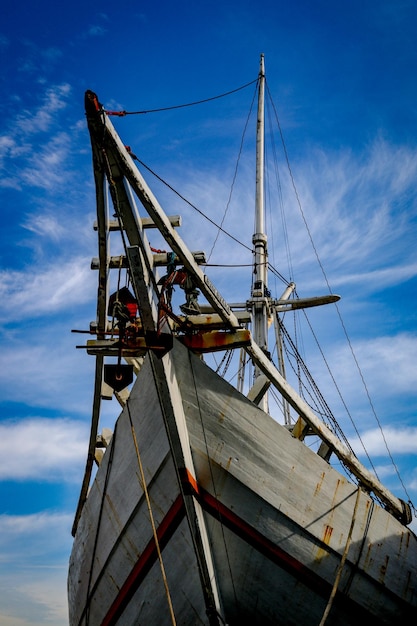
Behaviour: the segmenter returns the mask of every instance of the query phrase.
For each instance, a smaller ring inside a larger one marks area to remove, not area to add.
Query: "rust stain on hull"
[[[324,530],[322,538],[322,543],[323,543],[327,546],[329,546],[333,531],[333,527],[330,526],[326,524],[324,527]],[[315,559],[317,561],[321,561],[328,553],[328,552],[324,547],[320,546],[317,551]]]

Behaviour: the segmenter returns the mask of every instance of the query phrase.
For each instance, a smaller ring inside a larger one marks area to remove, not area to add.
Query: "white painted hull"
[[[184,498],[190,498],[202,508],[223,619],[230,626],[244,623],[268,625],[318,625],[325,611],[345,548],[353,518],[352,539],[327,624],[352,625],[363,619],[366,624],[405,624],[415,617],[417,606],[417,541],[415,535],[361,490],[356,506],[358,488],[227,383],[178,342],[174,340],[174,349],[160,361],[150,353],[137,379],[83,509],[75,537],[69,572],[70,626],[94,626],[102,624],[161,626],[173,624],[168,602],[168,589],[177,625],[209,624],[191,532],[184,511]],[[189,477],[181,468],[183,497],[167,436],[166,417],[161,407],[161,382],[156,375],[164,368],[169,375],[168,385],[178,384],[187,429],[181,436],[189,439],[194,467]],[[167,583],[165,588],[153,536],[129,416],[129,411],[146,480],[159,539]]]

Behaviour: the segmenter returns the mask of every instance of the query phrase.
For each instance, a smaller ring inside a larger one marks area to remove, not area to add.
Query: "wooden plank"
[[[110,256],[108,263],[108,267],[111,269],[128,268],[128,263],[125,255],[119,255],[117,256]],[[152,258],[153,258],[153,267],[160,267],[167,266],[170,261],[168,253],[155,253]],[[191,253],[198,264],[205,264],[206,260],[205,253],[201,251]],[[91,262],[91,269],[96,270],[100,268],[100,261],[98,257],[94,257]],[[180,265],[182,262],[178,256],[174,256],[173,260],[176,265]]]
[[[147,217],[141,217],[142,224],[143,229],[156,229],[157,227],[151,218]],[[173,227],[180,227],[182,221],[180,215],[175,215],[173,216],[167,216],[170,222]],[[120,223],[116,220],[109,220],[109,231],[111,232],[116,231],[120,231]],[[98,230],[98,225],[96,220],[93,225],[94,230]]]

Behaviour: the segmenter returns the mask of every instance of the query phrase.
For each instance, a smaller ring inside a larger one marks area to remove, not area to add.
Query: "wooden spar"
[[[218,626],[225,623],[223,618],[212,553],[205,518],[201,505],[193,495],[186,492],[182,483],[181,476],[188,475],[196,482],[196,475],[184,410],[178,383],[170,354],[168,353],[165,359],[159,359],[152,354],[149,355],[159,396],[164,421],[170,441],[170,447],[178,479],[178,483],[182,493],[186,514],[195,552],[197,557],[199,573],[206,605],[208,624],[212,626]]]
[[[128,261],[125,255],[117,255],[109,257],[108,264],[109,269],[128,268]],[[168,265],[168,253],[157,253],[152,255],[153,262],[152,267],[162,267]],[[193,257],[198,264],[202,264],[206,262],[204,252],[198,251],[196,252],[192,252]],[[100,268],[100,258],[94,257],[91,262],[91,269],[96,270]],[[173,261],[177,264],[181,262],[176,256]]]
[[[258,366],[271,381],[289,403],[301,416],[321,439],[331,448],[336,455],[352,472],[367,489],[374,492],[386,506],[388,510],[403,523],[408,524],[412,521],[411,509],[408,504],[396,497],[388,490],[382,484],[374,475],[369,472],[351,452],[347,450],[341,442],[314,413],[306,403],[281,375],[257,344],[252,340],[251,344],[244,348]]]
[[[107,280],[108,270],[108,198],[105,192],[105,183],[104,172],[101,168],[97,167],[99,160],[98,147],[92,141],[97,210],[97,219],[99,262],[99,272],[97,298],[97,339],[104,339],[107,323],[108,284]],[[97,355],[95,366],[95,377],[93,401],[92,415],[86,464],[78,502],[72,528],[72,535],[75,536],[80,516],[87,497],[94,461],[101,406],[101,397],[103,379],[104,359],[103,355]]]
[[[307,298],[298,298],[294,300],[284,300],[282,299],[274,301],[271,301],[271,306],[275,308],[276,311],[280,312],[284,312],[290,310],[309,308],[326,304],[334,303],[340,300],[340,296],[335,294],[327,294],[329,295],[311,297]]]
[[[158,228],[150,218],[143,217],[141,218],[142,224],[143,229],[154,229]],[[109,220],[109,231],[111,232],[116,231],[120,231],[120,223],[116,220]],[[168,218],[173,226],[179,227],[181,224],[181,218],[178,214],[173,216],[169,216]],[[95,221],[93,225],[94,230],[98,230],[98,225]]]

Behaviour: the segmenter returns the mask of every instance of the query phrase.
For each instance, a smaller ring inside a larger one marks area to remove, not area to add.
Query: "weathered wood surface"
[[[230,518],[206,511],[205,516],[225,618],[229,625],[242,624],[242,616],[252,624],[272,625],[285,624],[309,625],[319,623],[325,609],[346,542],[354,511],[357,488],[278,424],[235,390],[175,341],[174,349],[166,358],[171,358],[181,392],[198,484],[214,497]],[[146,505],[138,476],[137,463],[126,408],[118,421],[115,437],[105,456],[83,511],[74,544],[69,579],[71,615],[70,626],[88,624],[82,614],[89,585],[92,592],[89,624],[100,624],[152,536]],[[328,624],[355,625],[360,618],[371,624],[407,623],[417,606],[417,542],[413,533],[361,491],[349,552]],[[179,493],[178,485],[150,365],[146,362],[140,373],[129,402],[149,487],[152,505],[157,524],[161,522]],[[178,624],[208,624],[189,527],[184,518],[162,553]],[[171,624],[159,566],[156,561],[117,623],[121,626],[137,624]],[[89,575],[94,551],[94,564],[90,584]],[[104,489],[106,494],[101,508]]]

